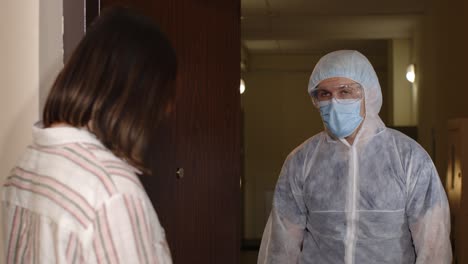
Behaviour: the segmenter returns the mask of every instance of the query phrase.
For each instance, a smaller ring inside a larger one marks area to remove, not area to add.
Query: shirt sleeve
[[[449,207],[446,195],[434,165],[427,153],[420,158],[412,158],[411,164],[411,168],[408,173],[408,189],[407,212],[408,221],[414,244],[416,253],[416,263],[419,264],[450,264],[452,259],[452,254],[450,240],[450,216]]]
[[[97,213],[94,223],[94,233],[91,247],[93,248],[94,256],[88,256],[92,259],[96,259],[96,263],[148,263],[171,264],[172,262],[168,245],[165,238],[164,231],[160,225],[156,216],[152,214],[153,208],[146,204],[142,199],[129,195],[120,194],[112,198],[101,206]]]
[[[295,161],[294,155],[290,155],[283,166],[279,179],[276,186],[272,210],[263,234],[258,260],[258,264],[295,263],[299,260],[305,230],[306,220],[306,211],[302,191],[302,175],[301,171],[302,166]]]

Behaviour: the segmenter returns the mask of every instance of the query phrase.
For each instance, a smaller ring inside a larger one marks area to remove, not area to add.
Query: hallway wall
[[[468,3],[463,0],[433,0],[429,6],[428,11],[423,20],[419,30],[415,35],[415,56],[413,60],[416,64],[419,100],[419,141],[431,155],[435,162],[440,175],[445,174],[447,155],[447,121],[452,118],[463,117],[468,117],[468,108],[467,103],[468,91],[465,78],[468,72],[468,48],[468,29],[466,25],[468,21]]]
[[[416,53],[413,59],[416,64],[419,100],[419,141],[432,156],[442,181],[445,182],[447,167],[448,169],[449,152],[447,135],[448,121],[454,118],[468,118],[468,90],[466,83],[466,76],[468,76],[468,27],[468,2],[464,0],[432,0],[428,8],[418,32],[415,32],[414,47]],[[457,245],[457,252],[464,254],[468,251],[468,237],[462,237],[463,241],[462,245]],[[465,223],[468,219],[468,206],[466,202],[458,211],[463,212],[464,218],[457,220]],[[465,259],[459,258],[457,263],[468,263],[467,255]],[[461,231],[455,230],[451,235],[455,235]],[[452,206],[451,211],[457,211]],[[465,173],[468,168],[464,167]],[[465,140],[468,135],[464,135]]]
[[[319,114],[314,108],[307,92],[308,79],[318,57],[302,55],[252,55],[249,61],[249,72],[244,74],[247,90],[242,96],[242,102],[244,113],[244,145],[245,153],[244,172],[245,176],[244,185],[245,190],[244,197],[245,201],[244,216],[244,237],[250,239],[257,239],[261,237],[270,209],[268,205],[284,160],[293,149],[311,136],[322,130],[322,124]]]
[[[412,89],[412,85],[406,78],[407,67],[410,63],[410,39],[392,39],[394,40],[389,40],[390,44],[389,58],[391,70],[390,79],[392,85],[388,85],[394,89],[390,89],[392,98],[386,97],[384,94],[383,101],[391,101],[392,106],[391,108],[392,116],[389,120],[389,124],[396,126],[415,126],[416,122],[415,115],[412,106],[413,102]]]

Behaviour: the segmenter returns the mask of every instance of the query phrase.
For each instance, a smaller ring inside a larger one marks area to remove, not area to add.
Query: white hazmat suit
[[[447,198],[431,158],[418,143],[398,131],[385,127],[378,115],[382,102],[381,89],[375,71],[367,59],[360,52],[343,50],[327,54],[318,62],[311,76],[308,89],[310,94],[321,81],[334,77],[345,77],[361,84],[364,90],[365,118],[351,146],[345,139],[336,139],[324,131],[307,140],[293,151],[286,159],[275,189],[272,211],[265,229],[257,263],[271,263],[366,264],[384,263],[399,264],[450,264],[452,256],[449,238],[450,228]]]

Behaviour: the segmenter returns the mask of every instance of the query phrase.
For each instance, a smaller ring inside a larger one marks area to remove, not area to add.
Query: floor
[[[240,255],[241,257],[241,259],[240,264],[255,264],[257,263],[257,259],[258,251],[254,250],[242,250]]]

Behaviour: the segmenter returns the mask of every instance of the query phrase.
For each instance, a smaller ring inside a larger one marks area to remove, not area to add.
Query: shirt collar
[[[97,137],[86,128],[84,127],[80,128],[69,126],[60,126],[48,128],[44,128],[42,122],[38,122],[33,125],[33,140],[34,144],[39,146],[46,147],[69,144],[74,143],[86,143],[95,145],[102,148],[107,149],[97,138]],[[129,166],[131,170],[138,174],[142,174],[142,172],[126,161],[122,160],[125,164]]]
[[[90,132],[85,128],[78,128],[70,126],[63,126],[48,128],[44,128],[42,122],[38,122],[34,124],[32,129],[33,133],[33,140],[34,144],[41,146],[50,146],[67,144],[72,143],[88,143],[96,145],[103,147],[103,144],[97,139],[95,135]]]

